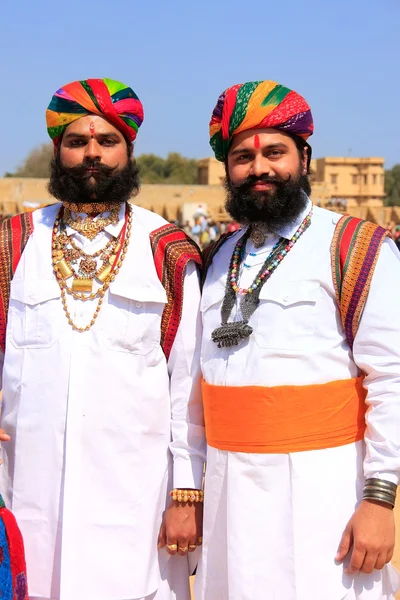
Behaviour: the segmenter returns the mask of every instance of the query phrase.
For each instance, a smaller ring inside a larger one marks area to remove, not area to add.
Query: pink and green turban
[[[70,83],[62,87],[54,94],[46,112],[47,129],[50,137],[56,146],[68,125],[82,117],[90,114],[102,116],[115,126],[130,143],[135,140],[138,130],[144,119],[143,107],[135,92],[124,84],[110,79],[89,79]]]
[[[226,159],[233,136],[247,129],[273,128],[289,134],[294,134],[306,140],[313,133],[314,125],[310,108],[304,98],[297,93],[273,81],[256,81],[235,85],[222,92],[214,109],[210,123],[210,144],[218,161],[222,161]]]

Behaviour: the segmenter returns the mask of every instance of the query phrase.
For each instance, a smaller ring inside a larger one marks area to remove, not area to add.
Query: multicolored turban
[[[54,95],[46,112],[47,129],[50,137],[56,146],[68,125],[82,117],[90,114],[102,116],[114,125],[130,143],[135,140],[138,130],[144,119],[143,107],[135,92],[124,84],[110,79],[87,79],[89,80],[76,81],[68,84],[59,89]]]
[[[210,123],[210,144],[218,161],[222,161],[226,159],[233,136],[247,129],[274,128],[290,134],[294,134],[306,140],[313,133],[314,125],[310,108],[304,98],[297,93],[273,81],[256,81],[235,85],[222,92],[214,109]]]

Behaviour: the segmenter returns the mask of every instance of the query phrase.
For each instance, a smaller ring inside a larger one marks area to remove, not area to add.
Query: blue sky
[[[0,27],[2,143],[0,147],[0,174],[14,170],[32,148],[48,140],[45,125],[45,110],[55,90],[71,80],[93,77],[107,77],[123,81],[134,89],[144,104],[145,119],[136,143],[136,154],[151,152],[165,157],[171,150],[196,158],[212,155],[208,143],[208,122],[219,93],[232,84],[255,79],[273,79],[303,94],[311,106],[315,122],[315,133],[310,140],[315,158],[328,155],[384,156],[388,168],[400,162],[400,32],[400,4],[399,0],[238,0],[201,0],[197,2],[178,0],[96,0],[70,0],[60,3],[43,0],[2,0]]]

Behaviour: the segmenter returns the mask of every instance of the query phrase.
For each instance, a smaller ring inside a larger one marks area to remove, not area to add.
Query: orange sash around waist
[[[362,439],[365,431],[366,391],[362,386],[362,377],[308,386],[279,386],[275,387],[247,386],[240,387],[211,385],[203,381],[202,385],[207,439],[208,445],[222,450],[251,453],[287,453],[336,447],[348,444]]]

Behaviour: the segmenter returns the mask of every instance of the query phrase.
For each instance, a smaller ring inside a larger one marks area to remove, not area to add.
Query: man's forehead
[[[294,142],[289,135],[276,129],[270,128],[266,128],[264,129],[251,129],[241,132],[233,137],[230,149],[230,152],[240,147],[253,147],[279,144],[283,144],[287,146]]]
[[[80,118],[69,125],[65,131],[65,136],[76,134],[81,135],[93,135],[93,133],[100,134],[116,134],[120,137],[123,137],[120,131],[104,118],[97,115],[87,115]]]

